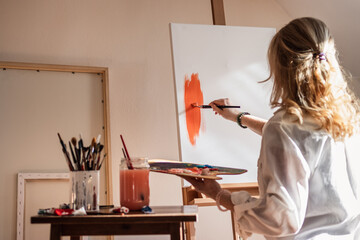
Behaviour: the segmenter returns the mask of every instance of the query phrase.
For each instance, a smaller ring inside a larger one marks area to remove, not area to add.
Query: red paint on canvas
[[[190,80],[188,76],[185,76],[184,96],[186,115],[186,122],[189,139],[191,144],[194,145],[196,144],[196,140],[199,135],[200,128],[201,124],[201,109],[192,106],[194,103],[199,105],[203,105],[203,92],[202,94],[198,73],[193,73]]]

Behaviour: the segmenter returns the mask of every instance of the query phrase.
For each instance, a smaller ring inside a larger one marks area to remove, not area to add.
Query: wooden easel
[[[223,0],[211,0],[212,11],[213,23],[215,25],[226,25],[225,20],[225,16]]]
[[[182,191],[183,199],[183,205],[197,205],[198,207],[211,206],[217,206],[214,200],[206,197],[206,196],[196,191],[192,185],[187,187],[183,187]],[[230,191],[231,192],[244,191],[248,191],[252,196],[257,197],[259,194],[258,183],[229,183],[227,184],[221,184],[221,187]],[[186,223],[185,226],[186,236],[186,240],[195,240],[195,234],[194,223]],[[232,223],[233,235],[233,239],[236,240],[238,239],[235,229],[235,224],[233,220],[233,213],[231,213]]]

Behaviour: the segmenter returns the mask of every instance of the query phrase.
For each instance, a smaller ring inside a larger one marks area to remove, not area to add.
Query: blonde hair
[[[279,107],[283,109],[288,113],[296,117],[297,121],[301,124],[305,115],[309,115],[320,123],[321,128],[328,132],[337,141],[352,135],[359,130],[360,119],[359,102],[351,91],[347,88],[347,76],[339,64],[334,41],[327,27],[322,21],[312,18],[300,18],[292,21],[280,30],[272,39],[268,52],[268,57],[270,68],[270,76],[266,81],[272,78],[274,81],[270,103],[272,107]]]

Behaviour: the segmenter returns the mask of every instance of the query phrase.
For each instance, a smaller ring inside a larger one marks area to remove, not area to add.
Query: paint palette
[[[217,175],[231,175],[242,174],[248,171],[245,169],[231,168],[216,166],[204,165],[192,163],[182,162],[169,160],[159,159],[152,159],[148,161],[150,166],[150,171],[162,173],[171,174],[179,176],[194,177],[208,179],[220,180],[223,179]]]

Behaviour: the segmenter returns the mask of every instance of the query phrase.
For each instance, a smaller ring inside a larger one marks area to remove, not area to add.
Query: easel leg
[[[186,236],[186,240],[196,240],[195,227],[195,223],[193,222],[186,222],[185,225]]]
[[[232,223],[233,235],[233,239],[236,240],[241,240],[243,239],[239,237],[236,232],[236,225],[235,225],[236,223],[234,221],[234,214],[231,210],[231,219]]]

